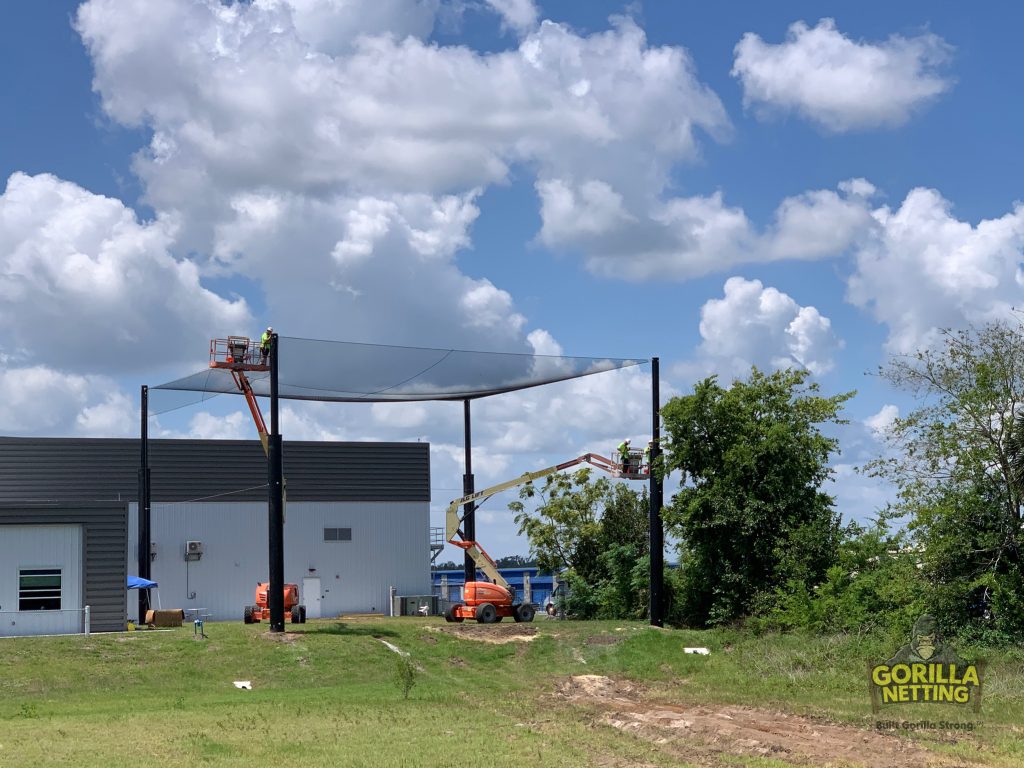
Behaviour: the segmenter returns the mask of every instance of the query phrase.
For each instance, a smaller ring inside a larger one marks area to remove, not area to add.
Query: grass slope
[[[0,639],[0,766],[113,766],[126,764],[244,766],[268,763],[283,766],[480,766],[681,765],[656,744],[598,723],[590,712],[553,696],[557,683],[572,674],[599,674],[642,682],[651,697],[667,702],[745,704],[829,718],[870,728],[873,722],[866,687],[865,660],[886,658],[895,649],[876,639],[749,635],[727,632],[668,632],[622,622],[536,622],[539,633],[534,642],[493,645],[438,632],[443,620],[357,618],[311,622],[283,640],[269,639],[265,625],[208,624],[208,640],[193,640],[192,629],[58,638]],[[969,651],[988,658],[985,703],[978,730],[965,740],[925,733],[917,738],[934,749],[1000,766],[1024,765],[1024,653]],[[421,671],[408,699],[403,699],[394,681],[397,656],[380,642],[379,637],[409,652]],[[935,706],[885,713],[889,719],[968,720],[964,711]],[[742,758],[728,764],[768,767],[788,765],[776,759]],[[686,644],[711,647],[711,657],[684,655]],[[252,680],[253,691],[235,690],[233,680]]]

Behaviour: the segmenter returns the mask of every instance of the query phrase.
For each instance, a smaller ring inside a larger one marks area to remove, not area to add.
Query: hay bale
[[[146,624],[151,626],[160,627],[181,627],[184,621],[184,611],[180,609],[152,610],[151,609],[146,612]]]

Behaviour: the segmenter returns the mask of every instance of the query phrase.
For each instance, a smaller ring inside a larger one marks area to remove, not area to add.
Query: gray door
[[[303,577],[302,599],[306,608],[306,615],[308,619],[321,618],[321,583],[319,577]]]

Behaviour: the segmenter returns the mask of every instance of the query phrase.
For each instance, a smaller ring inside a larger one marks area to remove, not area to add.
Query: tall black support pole
[[[272,334],[270,348],[270,407],[271,421],[268,439],[268,502],[269,578],[268,605],[270,612],[270,632],[285,632],[284,587],[283,508],[283,466],[282,443],[279,427],[279,346],[277,334]]]
[[[472,466],[471,443],[471,415],[470,402],[467,398],[464,402],[464,432],[465,472],[463,478],[463,495],[469,495],[475,492],[475,486]],[[465,505],[465,514],[462,524],[463,538],[468,541],[475,541],[475,503],[471,502]],[[476,564],[467,552],[464,556],[464,579],[466,583],[476,580]]]
[[[151,523],[150,474],[148,448],[148,386],[142,384],[141,389],[140,427],[140,467],[138,475],[137,529],[138,559],[138,577],[146,579],[151,579]],[[149,606],[149,591],[145,589],[138,589],[138,624],[144,623]]]
[[[650,562],[650,576],[649,583],[650,603],[649,612],[651,626],[663,626],[663,607],[662,598],[663,576],[663,527],[661,513],[663,502],[663,486],[662,479],[654,469],[658,466],[657,460],[661,453],[660,438],[660,388],[659,357],[652,357],[652,443],[649,463],[652,469],[650,473],[649,524]]]

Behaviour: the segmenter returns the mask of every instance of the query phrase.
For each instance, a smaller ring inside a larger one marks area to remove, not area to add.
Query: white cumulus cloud
[[[171,254],[175,228],[166,217],[143,223],[120,201],[95,194],[49,175],[30,176],[15,172],[0,197],[0,320],[5,330],[3,344],[7,350],[28,350],[31,360],[66,369],[109,372],[147,369],[201,357],[210,337],[210,327],[228,333],[246,332],[251,317],[244,301],[226,299],[203,287],[196,263]]]
[[[882,438],[888,431],[894,422],[899,416],[899,410],[898,406],[891,404],[885,404],[878,412],[864,420],[865,425],[876,439]]]
[[[742,82],[745,103],[763,114],[793,111],[833,132],[899,125],[907,121],[914,112],[932,101],[951,87],[952,81],[942,73],[952,50],[941,38],[931,33],[908,37],[894,35],[881,42],[856,42],[839,31],[833,19],[823,19],[813,28],[801,21],[790,25],[785,42],[777,44],[768,43],[755,33],[746,33],[736,47],[732,74]]]
[[[834,356],[844,343],[835,336],[830,320],[812,306],[801,306],[788,295],[772,287],[766,287],[759,281],[732,276],[724,283],[724,298],[708,300],[701,309],[700,334],[702,338],[695,359],[677,366],[676,373],[680,378],[693,378],[715,372],[726,377],[747,375],[752,364],[764,369],[783,368],[805,368],[817,375],[825,374],[834,367]]]
[[[616,194],[639,200],[663,188],[675,163],[697,157],[697,135],[727,136],[730,123],[718,97],[698,79],[690,55],[680,47],[649,45],[644,32],[630,19],[617,18],[606,31],[584,36],[554,21],[537,22],[537,8],[526,0],[496,0],[490,5],[522,36],[516,49],[493,53],[431,43],[427,35],[439,12],[436,2],[406,3],[411,18],[402,19],[395,1],[370,5],[360,0],[269,0],[228,6],[214,0],[168,0],[154,10],[148,3],[90,0],[80,8],[75,22],[95,66],[94,87],[108,116],[119,123],[150,128],[153,138],[134,160],[149,205],[178,222],[177,250],[210,257],[201,268],[221,277],[245,276],[261,287],[272,322],[289,332],[366,340],[528,350],[526,321],[504,288],[461,273],[456,255],[471,245],[470,227],[479,213],[476,201],[488,185],[507,180],[513,164],[537,175],[538,185],[563,183],[571,195],[574,180],[596,172],[606,186],[584,184],[584,202],[594,208],[589,227],[598,229]],[[674,203],[663,212],[669,220],[691,215]]]
[[[137,434],[138,410],[112,379],[104,376],[84,375],[42,365],[6,365],[0,372],[0,435],[72,435],[109,437]]]
[[[501,16],[504,25],[520,34],[527,32],[534,28],[538,21],[538,9],[532,0],[486,0],[487,4]]]
[[[575,185],[562,179],[537,182],[543,225],[540,238],[547,246],[582,252],[588,267],[598,274],[632,280],[682,280],[731,269],[743,264],[785,260],[813,260],[841,255],[873,225],[869,201],[876,190],[867,180],[853,179],[839,183],[838,190],[814,190],[782,200],[770,225],[759,232],[741,208],[727,204],[721,191],[708,196],[669,198],[646,207],[629,208],[623,196],[606,182],[593,179]]]
[[[867,237],[855,252],[855,270],[848,280],[848,299],[889,328],[888,349],[894,352],[909,352],[931,342],[938,327],[958,327],[1010,316],[1013,306],[1020,306],[1024,293],[1024,206],[1019,204],[1000,218],[981,220],[976,226],[953,216],[951,204],[935,189],[918,188],[910,191],[898,209],[883,206],[873,211],[874,224]]]

